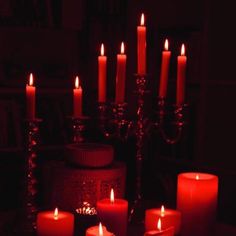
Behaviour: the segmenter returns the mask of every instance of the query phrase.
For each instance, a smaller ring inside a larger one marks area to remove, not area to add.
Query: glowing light
[[[103,230],[101,222],[99,224],[99,236],[103,236]]]
[[[164,44],[164,48],[167,52],[169,48],[169,44],[168,39],[166,39]]]
[[[200,178],[198,174],[196,176],[196,180],[200,180],[198,179]]]
[[[102,56],[104,56],[104,44],[102,42],[101,47],[101,51],[100,49],[101,55]]]
[[[114,191],[112,187],[110,194],[110,199],[111,203],[114,203]]]
[[[29,81],[29,86],[33,86],[34,81],[33,76],[32,72],[31,74],[30,72]]]
[[[122,42],[121,45],[121,54],[124,54],[125,49],[124,48],[124,42]]]
[[[140,25],[143,26],[145,25],[145,22],[144,13],[141,14]]]
[[[185,54],[185,46],[186,45],[182,44],[181,49],[181,56],[184,56]]]
[[[161,216],[163,217],[165,214],[165,209],[163,204],[161,207]]]
[[[158,220],[157,226],[158,230],[162,231],[160,230],[162,230],[161,219],[160,217]]]
[[[76,76],[75,81],[75,88],[79,88],[79,78],[80,77]]]
[[[54,219],[57,220],[58,218],[58,213],[59,215],[58,210],[58,208],[55,208],[54,213]]]

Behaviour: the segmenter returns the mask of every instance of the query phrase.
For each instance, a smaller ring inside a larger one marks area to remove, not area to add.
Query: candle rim
[[[213,174],[201,172],[183,172],[185,173],[181,173],[180,172],[179,177],[182,177],[189,180],[203,181],[207,181],[211,180],[218,179],[218,176],[217,176]],[[199,179],[196,179],[197,174],[199,177]]]
[[[51,219],[55,220],[54,215],[54,210],[49,210],[45,211],[42,211],[37,214],[39,218],[40,216],[43,217],[44,217],[48,219]],[[74,217],[74,216],[71,212],[63,211],[60,210],[57,218],[57,221],[72,216],[70,217]]]
[[[175,209],[167,208],[165,206],[165,216],[170,214],[174,213],[178,215],[182,214],[181,213],[179,210]],[[146,210],[146,214],[150,213],[157,214],[161,214],[161,208],[151,208]]]
[[[102,199],[97,202],[97,204],[102,203],[100,204],[110,203],[109,205],[111,206],[121,203],[127,204],[128,206],[128,201],[124,199],[119,198],[115,198],[114,201],[114,203],[111,203],[110,199],[111,198],[105,198],[103,199]]]

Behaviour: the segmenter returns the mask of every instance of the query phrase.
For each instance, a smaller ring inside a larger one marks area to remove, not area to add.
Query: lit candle
[[[106,89],[107,71],[106,65],[107,63],[107,58],[108,57],[104,56],[104,46],[102,43],[101,48],[100,56],[98,56],[98,102],[106,102]]]
[[[36,87],[32,84],[34,84],[33,74],[31,73],[30,72],[29,81],[27,85],[26,83],[26,115],[27,119],[35,119],[35,97]]]
[[[184,44],[182,44],[181,49],[181,55],[178,56],[177,61],[177,86],[176,101],[176,105],[179,106],[183,105],[184,103],[185,93],[185,89],[186,71],[186,66],[187,58],[185,55],[185,48]]]
[[[104,226],[100,223],[99,222],[99,226],[95,226],[91,227],[86,230],[86,236],[114,236],[114,234],[108,231],[107,230],[105,226]]]
[[[156,228],[156,222],[157,222],[160,217],[161,219],[163,228],[168,228],[172,226],[174,227],[175,233],[175,234],[179,234],[181,222],[181,215],[180,211],[171,209],[167,209],[162,206],[161,208],[157,208],[149,209],[145,211],[145,227],[146,231],[153,230]]]
[[[159,218],[156,225],[156,229],[147,231],[148,232],[145,232],[144,236],[161,236],[159,235],[164,236],[174,236],[174,227],[172,226],[168,228],[163,228],[162,224],[162,220],[163,219]]]
[[[68,212],[62,211],[58,211],[57,207],[54,211],[46,211],[38,213],[37,218],[37,235],[40,236],[62,236],[60,235],[67,236],[72,236],[74,233],[74,215]]]
[[[214,175],[203,173],[183,173],[178,175],[177,201],[177,209],[181,211],[182,217],[181,236],[190,236],[202,235],[200,236],[212,235],[211,231],[216,217],[216,212],[218,189],[218,177]]]
[[[167,39],[165,40],[164,49],[165,49],[162,53],[162,62],[161,66],[160,81],[159,93],[159,97],[164,98],[166,97],[167,90],[168,76],[169,72],[169,68],[171,53],[168,49],[169,49],[169,44]]]
[[[76,76],[75,83],[75,88],[73,90],[73,96],[74,94],[73,98],[74,112],[74,117],[78,117],[82,116],[82,88],[79,83],[79,78],[80,77]]]
[[[99,220],[104,223],[109,231],[113,232],[116,236],[126,236],[127,226],[128,203],[126,200],[122,199],[115,199],[114,196],[114,192],[112,188],[110,196],[110,199],[103,199],[98,201],[97,204],[97,211]]]
[[[125,98],[125,87],[126,69],[126,54],[124,54],[125,49],[124,48],[124,44],[122,41],[121,46],[121,53],[117,55],[117,65],[116,82],[116,93],[115,102],[118,103],[123,103]]]
[[[138,74],[142,74],[140,75],[146,74],[146,28],[144,20],[144,14],[142,13],[140,21],[140,26],[137,27],[137,60]]]

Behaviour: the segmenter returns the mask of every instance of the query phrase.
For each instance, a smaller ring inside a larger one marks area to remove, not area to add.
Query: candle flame
[[[29,86],[33,86],[34,78],[33,80],[33,75],[34,74],[30,73],[29,80]]]
[[[163,217],[165,214],[165,209],[163,204],[161,207],[161,216]]]
[[[103,236],[103,228],[101,222],[99,224],[99,236]]]
[[[80,77],[76,76],[75,81],[75,88],[79,88],[79,78]]]
[[[112,187],[110,194],[110,199],[111,203],[114,203],[114,191]]]
[[[122,42],[121,45],[121,54],[124,54],[125,49],[124,48],[124,42]]]
[[[169,44],[168,39],[166,39],[164,44],[164,48],[167,52],[169,48]]]
[[[200,178],[198,174],[196,176],[196,180],[200,180],[198,179]]]
[[[181,49],[181,56],[184,56],[185,54],[185,46],[186,45],[182,44]]]
[[[143,26],[145,25],[145,22],[144,13],[141,14],[140,25]]]
[[[157,226],[158,230],[160,230],[161,232],[162,228],[161,218],[159,218],[158,221]]]
[[[104,44],[102,42],[101,47],[101,51],[100,49],[101,55],[102,56],[104,56]]]
[[[57,220],[58,218],[58,213],[59,215],[58,210],[58,208],[55,208],[54,213],[54,219]]]

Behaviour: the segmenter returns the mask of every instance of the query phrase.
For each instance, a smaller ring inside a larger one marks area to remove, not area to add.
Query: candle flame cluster
[[[96,209],[90,205],[91,204],[87,202],[83,202],[83,204],[81,208],[76,209],[76,211],[78,214],[85,215],[96,215],[97,213]]]

